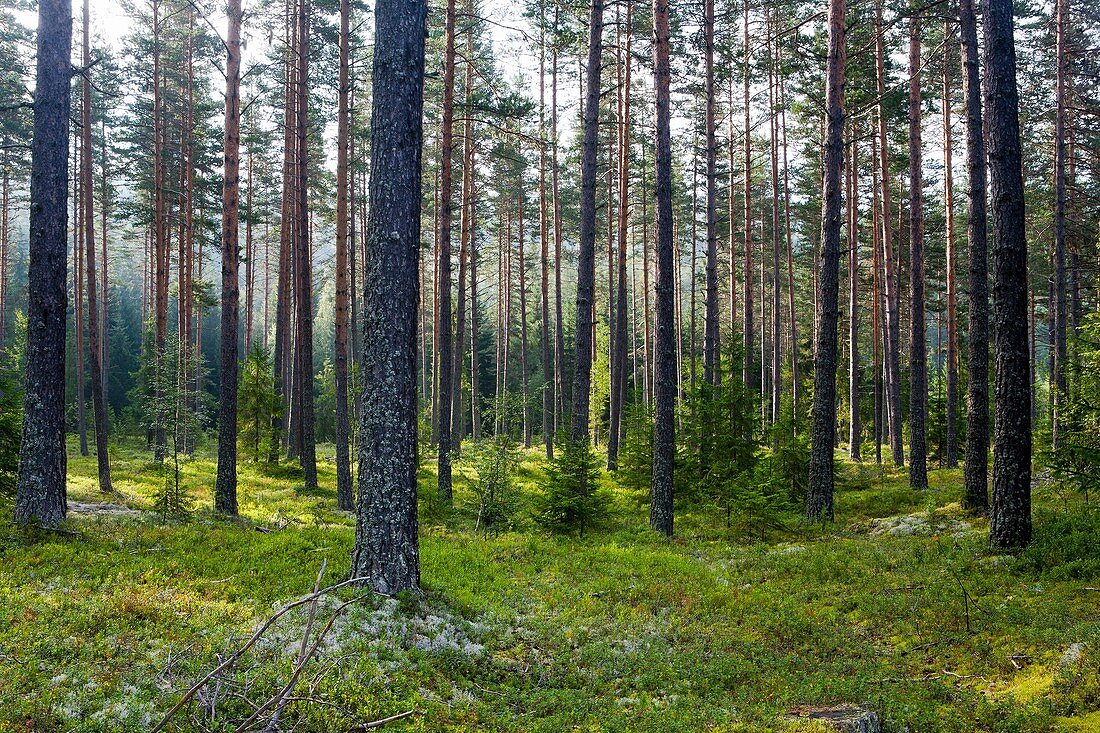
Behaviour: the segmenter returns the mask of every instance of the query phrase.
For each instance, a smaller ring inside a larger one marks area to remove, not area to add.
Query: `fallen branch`
[[[380,728],[387,724],[412,716],[421,712],[415,708],[410,710],[385,718],[361,724],[348,729],[349,733],[357,733],[355,732]]]
[[[361,584],[371,580],[366,577],[356,577],[328,587],[310,595],[292,602],[271,616],[248,640],[243,646],[232,654],[223,662],[193,685],[171,709],[157,725],[150,729],[150,733],[157,733],[163,730],[175,715],[212,679],[233,667],[236,663],[264,634],[278,619],[293,609],[314,601],[319,597],[333,592],[344,587]]]

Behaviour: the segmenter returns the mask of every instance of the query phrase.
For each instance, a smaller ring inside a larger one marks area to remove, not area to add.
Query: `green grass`
[[[730,533],[716,512],[685,507],[677,515],[677,538],[669,543],[647,529],[647,507],[605,479],[615,498],[611,525],[581,538],[552,537],[530,528],[489,538],[473,534],[469,473],[460,467],[452,513],[429,499],[433,478],[427,465],[422,480],[422,598],[371,599],[337,627],[333,644],[307,672],[303,687],[323,669],[314,694],[329,706],[291,702],[283,719],[299,721],[298,731],[329,731],[414,708],[421,713],[387,728],[413,731],[811,731],[785,717],[798,704],[868,703],[878,712],[888,731],[1100,731],[1100,592],[1100,522],[1096,513],[1037,492],[1037,542],[1019,557],[999,556],[987,549],[984,521],[969,530],[900,537],[870,535],[870,519],[919,512],[932,520],[960,518],[961,473],[932,470],[929,491],[915,496],[898,473],[846,464],[834,527],[804,525],[793,515],[763,543]],[[331,583],[347,577],[354,518],[336,511],[332,449],[319,450],[321,491],[306,495],[292,467],[269,472],[243,464],[240,481],[242,520],[230,523],[209,514],[215,463],[208,449],[181,465],[181,480],[194,506],[186,519],[73,517],[68,534],[24,532],[6,524],[0,542],[0,731],[125,731],[146,729],[278,605],[308,593],[324,560]],[[291,613],[269,643],[247,657],[235,679],[255,691],[275,689],[287,678],[302,630],[302,616]],[[117,502],[151,509],[164,478],[136,443],[112,452]],[[98,502],[94,460],[74,455],[69,460],[71,499]],[[193,707],[175,720],[177,730],[223,730],[246,703],[230,700],[213,723]],[[525,457],[517,478],[529,494],[543,473],[535,452]],[[1080,658],[1067,666],[1059,660],[1072,643],[1085,644]],[[10,517],[10,499],[0,498],[0,512]]]

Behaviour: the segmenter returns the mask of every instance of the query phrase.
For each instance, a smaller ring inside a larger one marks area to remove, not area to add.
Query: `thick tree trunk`
[[[376,46],[373,63],[373,89],[371,170],[387,172],[386,176],[370,176],[366,279],[364,285],[365,337],[363,361],[364,393],[360,448],[358,512],[351,573],[379,593],[391,594],[419,586],[419,560],[417,508],[417,374],[416,337],[420,227],[422,115],[426,5],[422,0],[379,0],[375,6],[375,37],[389,40]]]
[[[964,98],[966,110],[967,167],[968,185],[967,230],[969,295],[968,299],[967,420],[964,474],[964,505],[973,512],[983,513],[989,508],[988,479],[989,418],[988,411],[988,276],[985,139],[983,130],[978,41],[973,0],[959,0],[959,14]]]
[[[349,243],[348,233],[349,217],[348,203],[349,129],[349,110],[350,0],[340,0],[340,10],[337,142],[335,294],[335,342],[334,347],[336,406],[336,447],[337,503],[340,510],[351,511],[354,505],[350,460],[350,433],[348,373],[349,287],[348,277]]]
[[[845,40],[845,0],[830,0],[828,15],[828,49],[826,63],[826,131],[824,155],[821,275],[817,319],[810,465],[806,507],[807,519],[832,521],[833,517],[835,423],[836,419],[836,387],[839,296],[839,271],[841,224],[841,180],[843,165],[844,93],[846,57]]]
[[[925,309],[924,234],[924,214],[922,164],[920,67],[921,44],[919,19],[915,16],[910,19],[909,60],[909,137],[910,195],[910,310],[910,408],[909,412],[910,446],[909,485],[916,490],[924,490],[928,487],[927,468],[926,419],[928,396]]]
[[[650,517],[651,527],[667,536],[673,535],[673,490],[674,482],[676,374],[674,321],[673,238],[671,170],[672,164],[670,122],[670,51],[669,0],[654,0],[653,9],[654,39],[654,72],[656,133],[655,186],[657,245],[656,322],[655,419]]]
[[[589,35],[581,165],[580,224],[576,308],[575,348],[570,439],[576,443],[589,443],[589,416],[594,322],[593,311],[595,279],[596,195],[598,129],[604,0],[590,0]]]
[[[67,294],[67,204],[71,60],[72,13],[70,0],[43,0],[39,4],[39,20],[31,159],[27,341],[26,346],[27,370],[24,381],[23,424],[14,515],[15,523],[56,527],[66,516],[66,459],[64,425]]]
[[[984,7],[985,51],[985,107],[988,113],[987,130],[993,249],[993,320],[995,359],[995,414],[992,512],[990,526],[990,542],[998,548],[1022,547],[1031,540],[1031,393],[1027,337],[1027,245],[1025,237],[1024,200],[1012,4],[1007,0],[987,0]]]
[[[238,273],[239,245],[238,241],[239,207],[239,152],[241,36],[242,9],[240,0],[229,0],[227,7],[228,18],[224,144],[224,178],[222,192],[222,266],[219,392],[218,455],[215,491],[215,511],[235,516],[238,512],[237,495],[237,419],[239,294]]]

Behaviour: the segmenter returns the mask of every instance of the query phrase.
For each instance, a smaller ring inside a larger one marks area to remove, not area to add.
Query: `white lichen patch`
[[[890,536],[894,537],[925,536],[949,534],[959,538],[972,529],[970,523],[956,518],[941,516],[924,512],[914,514],[872,519],[869,524],[868,534],[873,537]]]

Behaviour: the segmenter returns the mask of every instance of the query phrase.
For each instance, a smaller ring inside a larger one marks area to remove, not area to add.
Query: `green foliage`
[[[541,491],[535,498],[535,522],[543,528],[555,533],[576,533],[581,535],[606,520],[609,509],[609,498],[598,484],[600,470],[596,455],[587,441],[564,440],[559,446],[554,458],[547,466],[547,476]]]
[[[1050,470],[1056,486],[1064,487],[1082,495],[1087,502],[1100,491],[1100,314],[1092,313],[1086,317],[1073,344],[1073,350],[1076,356],[1063,423],[1059,448],[1042,452],[1041,459]]]
[[[648,500],[652,479],[653,435],[654,429],[654,409],[637,394],[634,400],[628,403],[623,416],[624,428],[624,438],[620,447],[616,477],[619,484],[635,493],[640,499]]]
[[[16,312],[17,336],[0,357],[0,494],[13,494],[15,490],[22,430],[22,412],[21,367],[24,360],[21,355],[25,353],[26,319]]]
[[[472,468],[477,477],[470,483],[473,496],[472,507],[476,513],[474,531],[490,535],[513,528],[520,501],[520,495],[515,485],[513,474],[520,457],[515,444],[505,435],[471,443],[463,451],[460,463]]]
[[[239,443],[243,453],[253,461],[258,461],[270,454],[273,442],[278,440],[277,432],[272,426],[272,420],[281,410],[281,399],[275,386],[272,357],[259,343],[255,343],[242,368],[238,396],[238,417]]]
[[[784,399],[780,419],[771,427],[772,450],[765,460],[769,472],[785,489],[791,503],[799,506],[804,502],[808,484],[811,443],[808,431],[797,432],[798,417],[793,416],[788,400]],[[835,474],[840,475],[842,466],[838,466]]]
[[[1100,555],[1096,552],[1100,544],[1100,511],[1091,507],[1076,507],[1071,510],[1041,515],[1037,522],[1033,540],[1020,557],[1019,568],[1028,572],[1052,578],[1085,580],[1100,577]]]

